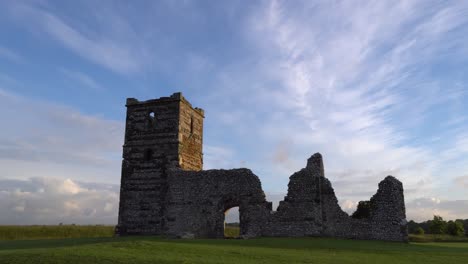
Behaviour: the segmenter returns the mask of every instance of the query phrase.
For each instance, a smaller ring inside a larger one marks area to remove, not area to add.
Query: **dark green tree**
[[[445,234],[447,229],[447,222],[443,220],[442,216],[434,215],[434,217],[432,221],[430,223],[429,229],[431,234]]]
[[[407,225],[408,229],[408,232],[412,234],[416,234],[416,231],[419,226],[415,221],[411,220],[410,220]]]
[[[420,227],[418,227],[415,232],[415,234],[420,235],[424,235],[425,233],[424,229]]]
[[[433,220],[429,220],[427,221],[423,221],[425,222],[418,223],[418,226],[422,228],[425,232],[426,233],[430,233],[430,228],[429,230],[430,224],[432,221]]]
[[[466,220],[461,220],[463,223],[466,237],[467,235],[468,237],[468,219],[464,219]]]
[[[357,209],[352,215],[351,217],[357,219],[369,218],[371,210],[371,206],[370,201],[360,201],[358,204]]]
[[[455,221],[449,221],[447,224],[447,230],[448,234],[455,236],[463,236],[465,233],[464,227],[462,221],[457,220]]]

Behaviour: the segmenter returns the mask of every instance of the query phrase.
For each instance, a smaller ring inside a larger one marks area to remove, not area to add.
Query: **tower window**
[[[190,134],[193,134],[193,129],[194,123],[193,125],[194,121],[193,116],[191,116],[190,123]]]
[[[148,113],[148,119],[147,124],[149,125],[147,125],[149,129],[151,129],[155,127],[156,123],[155,112],[152,111]]]
[[[149,161],[152,160],[153,156],[153,152],[152,149],[146,149],[144,153],[144,157],[145,161]]]

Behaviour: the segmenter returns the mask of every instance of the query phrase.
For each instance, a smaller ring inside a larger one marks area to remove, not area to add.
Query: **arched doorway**
[[[236,207],[232,207],[228,209],[224,212],[224,237],[227,238],[238,238],[240,235],[240,225],[239,208],[237,205]]]

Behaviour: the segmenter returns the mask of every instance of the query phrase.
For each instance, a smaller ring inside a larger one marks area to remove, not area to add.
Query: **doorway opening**
[[[240,228],[239,211],[239,207],[234,207],[227,209],[224,214],[225,215],[224,228],[224,237],[227,238],[238,238],[240,235]]]

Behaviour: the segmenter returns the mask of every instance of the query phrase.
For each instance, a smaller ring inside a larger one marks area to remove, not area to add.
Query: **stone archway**
[[[268,214],[268,206],[259,178],[247,169],[235,169],[231,170],[210,170],[197,172],[189,171],[175,170],[170,173],[168,179],[169,183],[168,200],[176,201],[167,207],[167,233],[174,236],[185,237],[224,238],[224,214],[229,208],[239,207],[240,237],[253,237],[261,235],[261,227]]]
[[[235,206],[235,207],[228,208],[224,213],[224,238],[238,238],[240,235],[240,222],[239,211],[239,207]]]

